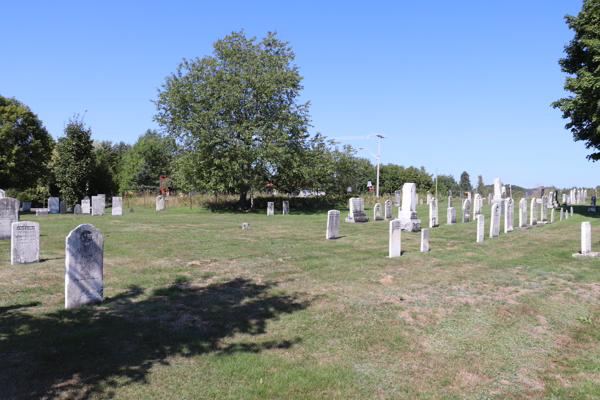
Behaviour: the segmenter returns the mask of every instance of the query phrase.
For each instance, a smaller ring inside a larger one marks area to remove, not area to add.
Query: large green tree
[[[93,152],[94,148],[91,136],[91,128],[85,126],[82,118],[78,115],[74,115],[74,117],[70,118],[64,129],[64,136],[59,138],[57,147],[58,155],[56,161],[55,168],[56,184],[59,189],[61,200],[65,200],[70,204],[75,204],[81,200],[86,194],[88,186],[92,178],[92,174],[95,162]]]
[[[472,189],[472,185],[471,183],[469,174],[465,171],[464,170],[460,177],[460,189],[463,191],[471,191]]]
[[[188,169],[186,175],[192,176],[208,190],[239,192],[241,202],[245,202],[247,192],[271,183],[289,190],[302,185],[302,168],[310,143],[307,129],[309,125],[308,103],[299,103],[302,77],[293,62],[295,55],[288,43],[282,42],[270,31],[265,39],[248,38],[241,30],[215,42],[212,56],[183,61],[172,76],[167,77],[158,95],[156,120],[172,137],[176,138],[186,156]]]
[[[16,99],[0,96],[0,188],[5,189],[11,188],[22,190],[36,187],[39,180],[47,176],[49,170],[48,165],[51,159],[54,142],[51,136],[37,116],[24,104]]]
[[[110,141],[94,141],[93,146],[94,164],[92,173],[93,179],[90,180],[89,189],[90,193],[101,193],[105,194],[109,197],[118,195],[120,191],[120,181],[124,155],[128,151],[131,146],[123,142],[114,144]]]
[[[584,0],[582,9],[578,16],[565,15],[565,18],[569,28],[575,31],[575,36],[565,47],[566,57],[559,60],[562,71],[570,75],[566,78],[564,88],[574,94],[551,103],[554,108],[560,108],[565,119],[570,119],[565,128],[570,129],[573,135],[574,141],[584,141],[586,148],[592,149],[592,153],[587,156],[588,160],[600,161],[600,20],[600,0]]]

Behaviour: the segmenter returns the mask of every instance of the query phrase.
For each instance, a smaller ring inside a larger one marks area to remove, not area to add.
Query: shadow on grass
[[[156,364],[168,365],[168,357],[175,356],[187,357],[207,353],[214,353],[225,356],[239,352],[255,353],[274,348],[288,348],[301,341],[298,336],[289,340],[243,341],[222,345],[223,339],[239,334],[254,336],[264,334],[268,320],[277,320],[279,315],[305,309],[310,303],[292,296],[271,294],[270,290],[275,284],[256,284],[244,279],[236,279],[197,289],[181,279],[167,287],[154,290],[148,297],[140,287],[130,287],[126,292],[105,300],[103,307],[87,307],[44,314],[29,314],[25,309],[40,304],[32,303],[0,308],[0,398],[73,398],[112,397],[119,388],[135,382],[145,382],[150,369]]]
[[[575,205],[573,206],[566,206],[566,209],[569,210],[569,207],[573,207],[573,212],[586,218],[600,218],[600,212],[590,212],[588,210],[589,205]],[[597,210],[599,210],[600,211],[600,206],[597,206]]]

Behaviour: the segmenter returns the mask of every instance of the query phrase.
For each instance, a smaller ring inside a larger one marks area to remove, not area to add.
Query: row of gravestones
[[[92,196],[91,201],[88,195],[84,197],[80,204],[76,204],[73,208],[73,213],[77,215],[84,214],[99,215],[103,215],[105,210],[105,194],[99,194],[96,196]],[[60,197],[50,197],[48,200],[48,209],[40,208],[36,209],[36,215],[58,214],[56,213],[67,214],[67,205],[65,201],[60,201]],[[112,197],[112,215],[123,215],[123,197]]]

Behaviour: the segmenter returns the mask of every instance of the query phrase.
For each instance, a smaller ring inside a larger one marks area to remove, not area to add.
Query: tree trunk
[[[247,190],[242,190],[240,193],[239,204],[239,208],[243,210],[247,208],[246,202]]]

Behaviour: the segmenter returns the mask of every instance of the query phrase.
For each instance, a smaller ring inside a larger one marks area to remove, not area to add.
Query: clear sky
[[[0,49],[0,95],[16,98],[30,106],[55,138],[61,136],[65,122],[75,113],[83,113],[95,139],[134,143],[147,128],[159,128],[152,120],[157,89],[182,59],[209,56],[214,41],[242,28],[248,36],[264,37],[268,31],[277,31],[279,39],[290,42],[297,54],[296,63],[305,79],[301,101],[311,100],[312,132],[318,131],[331,138],[383,133],[390,136],[382,142],[381,162],[426,168],[431,173],[453,174],[457,181],[463,170],[469,173],[474,184],[479,173],[489,185],[495,177],[519,186],[595,186],[600,184],[600,163],[589,162],[583,142],[574,142],[559,111],[549,105],[567,94],[563,89],[565,76],[556,61],[563,56],[563,47],[574,36],[564,22],[564,14],[576,15],[581,10],[582,0],[505,0],[501,1],[463,0],[377,2],[355,1],[203,1],[12,1],[1,2],[3,40]],[[365,147],[376,153],[376,140],[343,140],[356,148]],[[372,158],[367,151],[358,154]]]

